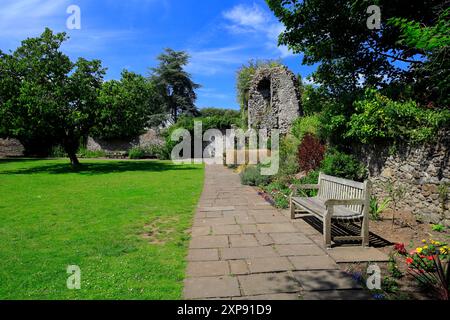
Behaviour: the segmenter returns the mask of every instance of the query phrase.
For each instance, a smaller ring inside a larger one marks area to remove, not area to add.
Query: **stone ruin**
[[[263,67],[258,69],[254,77],[249,91],[248,114],[248,122],[249,128],[258,129],[279,129],[282,134],[288,133],[293,121],[300,116],[300,108],[298,88],[298,80],[294,74],[284,66],[278,66],[276,67]]]

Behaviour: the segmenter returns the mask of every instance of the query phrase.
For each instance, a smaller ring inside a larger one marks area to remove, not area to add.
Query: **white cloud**
[[[191,61],[187,67],[188,71],[194,74],[207,76],[211,76],[221,72],[225,72],[231,70],[238,65],[250,59],[251,58],[242,52],[243,47],[235,46],[225,47],[212,49],[198,50],[188,50],[191,57]]]
[[[223,13],[223,17],[230,23],[225,27],[232,33],[237,34],[252,33],[263,36],[266,40],[265,46],[270,49],[276,49],[283,59],[293,54],[289,50],[286,46],[278,46],[278,37],[284,30],[284,26],[280,23],[268,12],[255,3],[251,5],[240,4]]]

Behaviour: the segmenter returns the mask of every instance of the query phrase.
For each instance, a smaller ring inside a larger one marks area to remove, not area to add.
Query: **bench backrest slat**
[[[318,197],[326,200],[331,199],[343,200],[344,199],[366,199],[367,197],[366,184],[346,179],[331,176],[320,173],[319,178],[319,188]],[[364,206],[358,205],[345,206],[353,211],[361,214]]]

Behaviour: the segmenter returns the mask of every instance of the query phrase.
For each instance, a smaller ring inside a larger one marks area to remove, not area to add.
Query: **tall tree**
[[[310,65],[320,64],[314,76],[314,80],[324,85],[336,95],[357,92],[360,87],[367,86],[386,87],[397,81],[403,82],[412,81],[413,74],[411,71],[424,65],[427,58],[427,52],[418,47],[414,47],[400,41],[402,31],[388,20],[395,17],[415,21],[423,25],[432,25],[435,21],[437,16],[448,0],[423,0],[419,1],[401,0],[266,0],[269,6],[286,28],[280,37],[280,44],[286,45],[296,53],[303,53],[303,63]],[[367,21],[370,16],[366,10],[372,5],[378,5],[381,9],[381,30],[372,30],[368,28]]]
[[[0,135],[18,138],[22,141],[51,139],[52,143],[60,144],[68,154],[72,165],[77,166],[79,162],[76,156],[81,137],[86,136],[97,123],[99,112],[98,91],[101,87],[105,71],[102,67],[99,60],[88,61],[81,58],[73,64],[69,58],[60,51],[60,46],[67,38],[65,33],[54,34],[48,27],[40,37],[26,39],[12,54],[0,53]]]
[[[181,114],[197,114],[198,112],[195,103],[197,96],[194,89],[198,89],[201,86],[193,82],[191,75],[184,70],[184,67],[189,63],[189,56],[186,52],[180,51],[175,51],[171,49],[165,49],[165,52],[158,57],[159,63],[158,67],[152,69],[151,81],[154,82],[159,90],[166,109],[171,115],[173,121],[176,122]]]

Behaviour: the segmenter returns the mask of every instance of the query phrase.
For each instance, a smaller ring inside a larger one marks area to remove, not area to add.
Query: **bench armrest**
[[[291,197],[299,190],[297,189],[304,190],[317,190],[319,189],[319,185],[317,184],[301,184],[297,185],[293,185],[291,186],[292,188]]]
[[[346,205],[365,205],[365,200],[361,199],[344,199],[340,200],[336,199],[330,199],[325,201],[325,206],[329,206]]]

